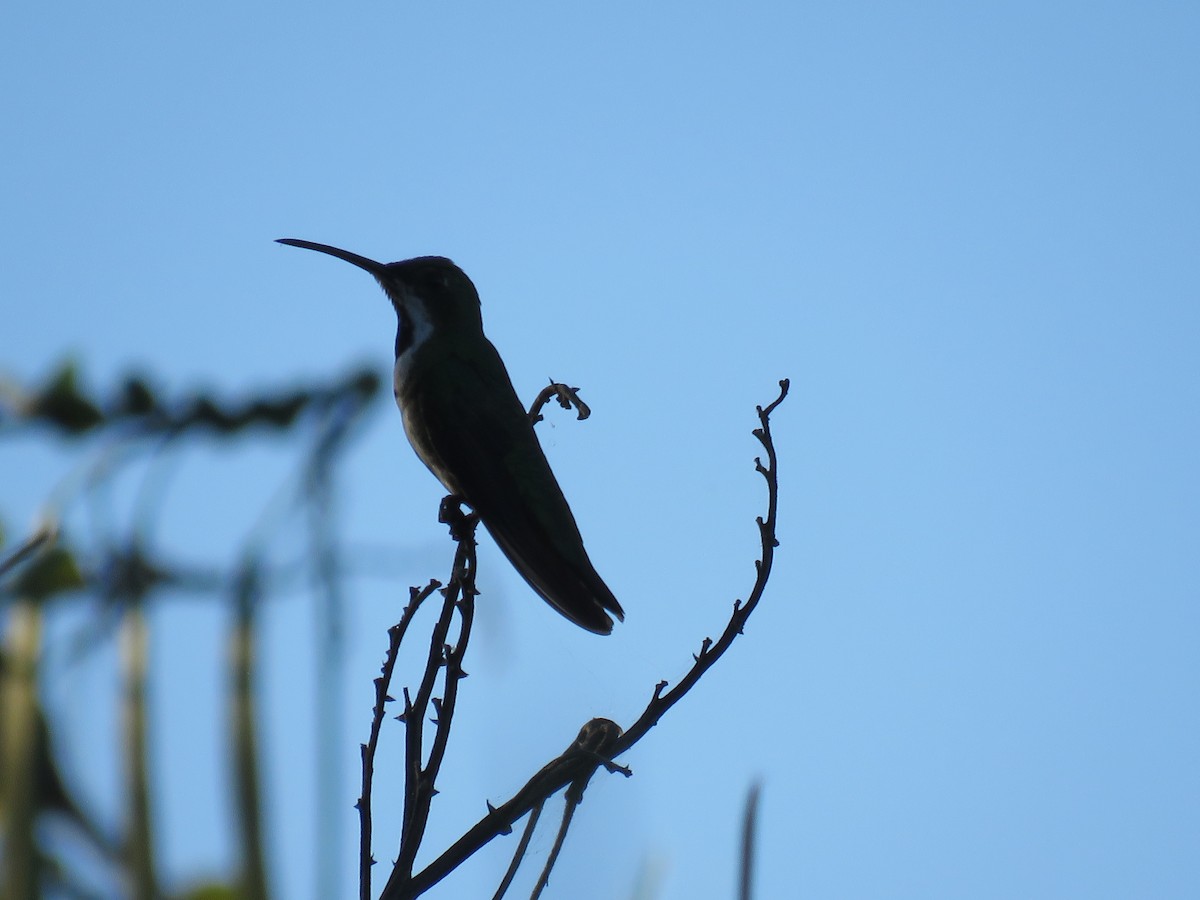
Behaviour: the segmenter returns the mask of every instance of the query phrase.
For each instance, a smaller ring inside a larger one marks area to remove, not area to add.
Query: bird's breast
[[[406,436],[415,453],[449,492],[461,496],[461,491],[455,478],[436,451],[428,426],[420,411],[421,404],[418,399],[419,385],[414,375],[414,352],[411,348],[396,358],[393,376],[394,397],[400,412]]]

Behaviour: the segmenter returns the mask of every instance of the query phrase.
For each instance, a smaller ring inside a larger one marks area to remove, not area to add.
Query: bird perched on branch
[[[623,609],[590,562],[577,525],[500,357],[483,333],[478,292],[468,276],[450,260],[440,257],[422,257],[385,264],[331,246],[295,239],[280,239],[280,243],[321,252],[353,264],[374,276],[390,300],[399,320],[395,344],[394,391],[407,436],[417,455],[453,496],[471,507],[523,578],[548,603],[573,622],[594,633],[609,634],[614,626],[609,613],[623,620]]]

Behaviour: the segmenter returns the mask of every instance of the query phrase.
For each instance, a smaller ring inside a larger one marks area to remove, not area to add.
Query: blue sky
[[[384,261],[435,252],[457,260],[481,289],[485,326],[524,396],[554,377],[580,386],[595,415],[583,425],[557,414],[540,431],[598,567],[629,613],[611,639],[578,632],[538,601],[485,539],[477,640],[433,845],[451,838],[566,744],[593,714],[632,722],[658,678],[675,679],[751,582],[762,493],[750,430],[783,376],[794,386],[775,423],[783,491],[777,575],[744,637],[705,682],[626,759],[636,777],[600,779],[589,791],[551,887],[580,899],[631,896],[639,877],[657,884],[656,898],[731,897],[738,813],[748,784],[762,778],[761,897],[1192,897],[1200,888],[1199,664],[1200,248],[1200,11],[1190,3],[984,4],[323,4],[9,8],[4,15],[3,327],[0,366],[27,380],[74,352],[99,387],[136,366],[156,372],[170,391],[209,387],[232,395],[389,361],[394,317],[372,281],[346,265],[271,243],[284,235],[331,243]],[[352,895],[355,774],[374,675],[406,585],[442,573],[449,551],[433,518],[441,490],[406,447],[397,414],[377,414],[345,467],[340,522],[350,542],[399,547],[400,576],[353,583],[345,696],[345,896]],[[155,616],[162,853],[185,881],[230,860],[220,760],[221,613],[180,602]],[[272,601],[263,660],[275,884],[286,898],[311,895],[312,607],[304,595]],[[162,541],[181,555],[224,560],[287,468],[267,441],[244,455],[202,450],[180,465]],[[109,659],[97,658],[55,700],[76,723],[75,774],[100,801],[116,797]],[[19,532],[71,462],[25,441],[0,447],[3,515]],[[498,845],[442,894],[480,896],[509,848]]]

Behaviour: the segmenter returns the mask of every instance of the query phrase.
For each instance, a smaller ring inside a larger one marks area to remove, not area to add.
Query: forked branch
[[[753,433],[763,447],[766,460],[754,460],[767,485],[767,513],[757,519],[762,554],[756,562],[756,578],[745,602],[735,601],[730,619],[716,642],[705,637],[688,673],[669,691],[667,681],[659,681],[640,717],[625,731],[608,719],[594,719],[587,723],[564,753],[541,768],[516,794],[499,806],[488,805],[488,813],[424,869],[412,875],[416,846],[406,842],[421,838],[424,822],[419,830],[409,824],[408,797],[413,788],[406,788],[405,837],[399,860],[380,900],[398,900],[420,896],[497,836],[510,833],[514,824],[528,814],[532,816],[495,898],[503,897],[527,848],[532,828],[548,799],[567,787],[564,812],[555,844],[533,894],[536,898],[544,887],[572,817],[592,776],[600,767],[629,776],[633,772],[612,760],[642,739],[663,715],[694,687],[705,672],[721,658],[742,631],[764,593],[773,565],[776,536],[778,497],[777,457],[770,428],[770,416],[788,394],[789,381],[781,380],[779,396],[767,406],[757,408],[760,425]],[[563,407],[576,406],[582,419],[589,413],[574,391],[557,384],[542,390],[529,413],[535,423],[543,405],[556,395]],[[464,651],[470,619],[465,619],[459,642],[438,658],[431,648],[430,665],[437,659],[449,659],[451,653]],[[433,782],[429,779],[418,799],[426,817]],[[416,705],[406,702],[405,716],[411,743]],[[474,593],[474,555],[463,590]],[[419,779],[429,774],[410,762],[409,777]],[[445,701],[439,708],[439,738],[445,716]],[[369,875],[364,878],[364,900],[369,897]],[[364,797],[369,786],[364,775]]]

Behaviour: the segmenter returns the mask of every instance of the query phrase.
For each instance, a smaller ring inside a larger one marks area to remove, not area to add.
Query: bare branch
[[[690,670],[676,686],[668,691],[666,680],[656,684],[646,708],[631,728],[622,733],[620,727],[606,719],[592,719],[564,754],[547,764],[511,798],[499,806],[488,805],[488,813],[436,859],[404,884],[389,882],[380,900],[397,900],[419,896],[442,879],[495,837],[511,832],[514,823],[535,809],[540,810],[548,798],[569,785],[568,806],[576,805],[595,771],[600,767],[629,776],[633,773],[611,759],[633,746],[698,682],[700,678],[726,651],[742,630],[761,598],[770,575],[774,556],[778,496],[777,461],[770,425],[770,416],[786,396],[790,382],[781,380],[779,396],[767,406],[757,408],[760,425],[753,433],[765,449],[767,464],[756,458],[756,468],[764,477],[768,488],[767,516],[757,519],[762,549],[760,559],[756,561],[756,578],[746,602],[736,601],[729,621],[718,641],[705,638]],[[565,813],[559,836],[570,823],[570,815]]]
[[[496,892],[493,896],[493,900],[501,900],[512,882],[528,848],[545,803],[537,805],[531,810],[521,837],[509,866]]]
[[[778,500],[777,459],[770,427],[770,415],[788,394],[789,381],[785,379],[780,382],[780,395],[766,407],[757,409],[761,427],[752,432],[763,446],[768,460],[766,465],[756,458],[756,469],[765,477],[768,493],[767,517],[757,519],[761,544],[761,557],[756,562],[756,580],[745,603],[735,601],[732,615],[721,636],[715,643],[706,637],[691,669],[674,688],[664,693],[666,682],[659,682],[644,712],[618,741],[614,751],[614,756],[630,748],[648,732],[670,708],[692,689],[706,671],[721,658],[744,628],[746,622],[757,606],[769,579],[778,542],[775,536]]]
[[[423,589],[410,588],[410,600],[403,610],[400,621],[388,630],[389,645],[381,671],[381,676],[374,680],[376,695],[368,742],[361,745],[362,763],[362,788],[357,806],[360,820],[360,900],[371,900],[371,868],[375,862],[371,851],[372,829],[372,794],[374,762],[386,704],[394,699],[388,693],[402,640],[422,603],[440,586],[440,582],[432,580]],[[411,705],[406,702],[406,715]]]
[[[621,736],[621,728],[607,719],[593,719],[582,728],[573,746],[567,752],[580,751],[593,757],[596,764],[590,772],[575,779],[565,792],[563,815],[555,840],[538,881],[531,895],[531,900],[536,900],[548,885],[550,873],[557,860],[576,809],[581,802],[592,773],[600,765],[605,765],[611,771],[619,768],[609,760],[610,749]]]
[[[473,622],[476,566],[474,531],[478,517],[464,514],[453,496],[442,501],[438,520],[448,524],[457,546],[450,579],[443,590],[442,610],[432,632],[423,676],[414,698],[405,687],[405,709],[398,718],[405,724],[405,789],[400,849],[382,896],[403,889],[411,879],[412,869],[427,825],[438,775],[447,749],[460,681],[467,676],[463,664]],[[383,711],[400,644],[418,605],[439,586],[435,580],[420,593],[413,588],[411,604],[405,610],[400,624],[389,631],[390,643],[384,666],[384,676],[376,681],[376,704],[369,743],[363,746],[363,790],[360,799],[360,900],[370,899],[371,835],[371,775]],[[431,721],[435,728],[427,761],[424,756],[424,728],[430,705],[435,713]],[[456,609],[460,620],[455,643],[447,642]],[[441,674],[441,697],[433,696]]]
[[[428,765],[423,765],[423,738],[425,719],[438,675],[444,668],[443,697],[454,692],[461,672],[452,672],[449,660],[451,651],[446,642],[454,612],[461,596],[472,598],[464,608],[473,611],[475,546],[473,534],[459,541],[450,583],[442,591],[444,598],[442,612],[433,630],[424,676],[410,710],[406,710],[405,797],[400,852],[387,885],[402,884],[409,879],[428,819],[430,807],[435,792],[435,781],[446,745],[453,708],[452,703],[448,715],[444,705],[435,721],[437,729]],[[459,636],[460,654],[465,651],[465,638],[469,637],[470,618],[465,614]]]
[[[537,900],[548,885],[551,871],[556,863],[578,803],[568,796],[565,800],[561,822],[553,844],[538,880],[531,894],[531,900]]]

